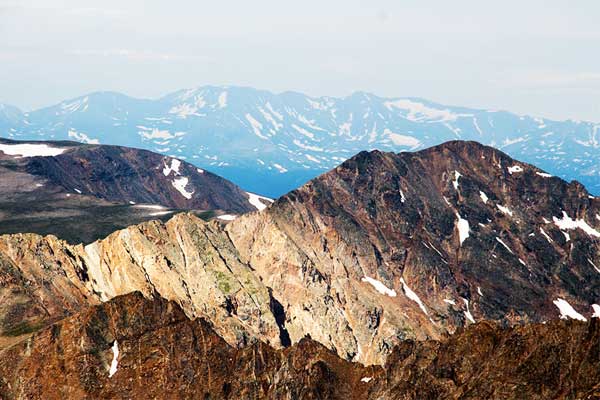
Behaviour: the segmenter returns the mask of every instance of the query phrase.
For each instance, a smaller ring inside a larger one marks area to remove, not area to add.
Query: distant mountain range
[[[184,159],[201,168],[206,168],[234,182],[249,191],[277,197],[339,164],[360,151],[376,149],[395,152],[421,149],[453,139],[474,140],[500,149],[514,157],[533,164],[567,180],[577,179],[593,193],[600,194],[600,124],[577,121],[556,121],[499,111],[448,106],[417,98],[383,98],[360,91],[344,98],[326,97],[316,98],[293,92],[277,94],[252,88],[206,86],[176,92],[156,100],[138,99],[111,92],[100,92],[69,100],[53,106],[25,113],[13,107],[0,105],[0,136],[21,139],[74,140],[87,143],[115,144],[143,148]]]

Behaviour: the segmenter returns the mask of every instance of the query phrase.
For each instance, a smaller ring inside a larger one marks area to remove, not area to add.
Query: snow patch
[[[515,166],[508,167],[508,171],[511,175],[516,172],[522,172],[523,170],[523,168],[522,167],[518,165],[513,165]]]
[[[119,350],[117,340],[115,340],[112,347],[113,357],[110,367],[109,372],[109,378],[113,376],[117,371],[118,366],[118,362]]]
[[[372,379],[372,377],[363,377],[362,379],[361,377],[361,382],[363,382],[367,383],[371,381]]]
[[[384,102],[384,106],[389,110],[398,109],[407,111],[405,118],[411,121],[433,120],[438,121],[455,121],[458,117],[463,115],[453,113],[446,109],[437,109],[429,107],[422,103],[416,102],[406,99],[397,99],[399,100],[388,101]]]
[[[600,318],[600,305],[596,304],[592,304],[593,311],[594,311],[591,317],[594,318]]]
[[[513,216],[513,212],[509,208],[499,204],[497,206],[499,210],[505,214],[512,216]]]
[[[560,318],[565,319],[569,318],[584,321],[587,319],[577,312],[566,300],[558,298],[552,302],[559,308],[559,310],[561,315]]]
[[[75,131],[76,130],[69,130],[68,133],[68,137],[75,139],[75,140],[83,143],[92,144],[100,144],[100,141],[97,139],[93,139],[88,136],[84,133]]]
[[[487,195],[482,191],[478,192],[480,193],[480,197],[484,203],[487,203],[489,199]]]
[[[543,236],[547,239],[549,243],[553,243],[553,241],[549,236],[543,229],[544,228],[540,228],[540,231]]]
[[[502,241],[499,237],[496,237],[496,240],[501,244],[512,254],[514,254],[514,253],[507,244]]]
[[[63,148],[58,148],[52,147],[46,144],[0,144],[0,151],[7,155],[19,156],[18,158],[32,157],[41,156],[45,157],[50,156],[56,156],[61,154],[67,149]]]
[[[217,218],[222,220],[229,221],[233,220],[237,218],[237,215],[224,214],[217,217]]]
[[[270,203],[274,203],[272,199],[255,194],[254,193],[246,192],[246,193],[249,197],[249,203],[253,206],[258,210],[260,211],[266,208],[267,206],[262,202],[259,200],[264,200]]]
[[[171,159],[171,165],[169,166],[165,163],[162,173],[163,171],[164,176],[169,176],[170,172],[174,172],[176,176],[180,174],[179,170],[181,163],[181,161],[177,159]]]
[[[592,265],[597,272],[600,273],[600,268],[598,268],[598,267],[592,260],[588,258],[588,262]]]
[[[556,217],[553,217],[554,224],[562,230],[573,230],[578,228],[582,230],[591,236],[600,237],[600,233],[589,225],[582,219],[574,220],[568,216],[564,210],[563,212],[563,216],[560,220]]]
[[[381,282],[377,280],[367,276],[366,276],[361,279],[362,282],[365,282],[371,284],[375,289],[375,290],[384,295],[386,295],[392,297],[396,297],[397,295],[396,291],[393,289],[391,289],[386,286]]]
[[[192,198],[194,191],[189,192],[185,189],[189,181],[190,180],[186,177],[177,177],[179,178],[175,178],[172,182],[172,186],[179,191],[182,195],[184,197],[188,200]]]
[[[466,306],[467,310],[463,312],[468,321],[472,322],[470,323],[475,323],[475,321],[472,314],[471,313],[469,307],[469,302],[468,300],[463,298],[463,300]]]
[[[288,172],[288,170],[279,164],[277,163],[273,163],[273,165],[280,173],[284,173]]]
[[[460,245],[462,245],[465,239],[469,237],[469,232],[470,230],[468,221],[462,218],[458,212],[457,211],[456,215],[458,219],[457,226],[458,231],[459,233],[459,237]]]
[[[384,131],[384,135],[388,136],[390,140],[395,144],[393,145],[402,146],[406,146],[412,148],[410,149],[415,149],[421,146],[421,142],[417,138],[410,136],[403,135],[393,132],[386,128]]]
[[[400,280],[403,286],[403,290],[406,296],[410,299],[417,303],[423,312],[427,315],[428,315],[427,309],[426,308],[417,294],[408,287],[403,278],[400,279]]]
[[[263,128],[262,124],[255,119],[251,115],[247,113],[245,117],[249,123],[250,123],[252,128],[255,135],[262,139],[267,140],[268,138],[262,134],[262,128]]]
[[[459,184],[459,178],[462,176],[461,173],[455,170],[454,173],[454,180],[452,181],[453,187],[454,185],[455,190],[458,190]]]
[[[547,173],[537,172],[536,171],[536,175],[546,178],[549,178],[553,176],[553,175]]]

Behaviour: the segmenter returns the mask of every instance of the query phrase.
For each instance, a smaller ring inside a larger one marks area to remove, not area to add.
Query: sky
[[[0,101],[28,111],[99,90],[118,91],[135,97],[156,98],[176,90],[205,85],[242,85],[279,92],[293,90],[316,96],[345,96],[359,90],[387,97],[422,97],[442,104],[505,110],[549,118],[600,121],[600,3],[596,0],[443,1],[425,0],[306,0],[299,2],[268,0],[239,1],[169,0],[97,0],[0,0]]]

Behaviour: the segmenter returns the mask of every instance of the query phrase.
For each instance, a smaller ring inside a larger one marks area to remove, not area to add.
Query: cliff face
[[[334,353],[311,339],[305,339],[286,349],[278,350],[259,342],[240,349],[228,345],[204,319],[189,320],[177,304],[158,298],[148,300],[136,292],[87,309],[61,321],[0,352],[0,397],[7,399],[122,398],[139,399],[151,398],[270,399],[459,399],[501,398],[505,399],[596,398],[600,395],[600,355],[598,345],[600,338],[600,321],[596,319],[586,323],[575,321],[554,321],[548,324],[504,329],[490,323],[478,323],[442,341],[404,342],[393,351],[385,367],[367,367],[341,359]]]
[[[264,211],[246,214],[229,223],[207,222],[188,214],[179,214],[166,223],[148,222],[122,230],[88,245],[69,245],[54,238],[31,235],[7,235],[0,237],[0,254],[12,277],[31,273],[31,284],[13,283],[13,290],[20,290],[31,304],[39,305],[31,319],[42,325],[73,312],[84,304],[93,304],[137,290],[149,298],[153,293],[178,303],[189,318],[204,317],[230,346],[241,347],[259,340],[279,349],[299,342],[307,335],[345,359],[370,364],[384,364],[393,347],[404,339],[439,339],[477,321],[488,320],[509,326],[525,322],[540,322],[560,318],[590,319],[600,296],[600,200],[590,197],[581,185],[550,177],[531,166],[514,160],[494,149],[468,142],[452,142],[422,152],[397,154],[376,152],[363,153],[279,200]],[[5,304],[5,315],[26,315],[17,300]],[[3,324],[6,338],[18,318]]]

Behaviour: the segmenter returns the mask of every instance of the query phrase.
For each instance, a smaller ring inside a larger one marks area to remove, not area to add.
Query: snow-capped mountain
[[[0,108],[0,136],[18,139],[67,139],[90,143],[114,144],[144,148],[183,159],[230,179],[247,190],[275,197],[328,170],[362,150],[404,151],[421,149],[453,139],[474,140],[499,148],[516,158],[532,163],[565,179],[576,179],[583,183],[594,193],[600,193],[600,124],[576,121],[556,121],[499,111],[447,106],[416,98],[383,98],[360,91],[344,98],[326,97],[316,98],[293,92],[277,94],[250,88],[207,86],[173,93],[156,100],[138,99],[111,92],[99,92],[27,113],[5,106]]]

